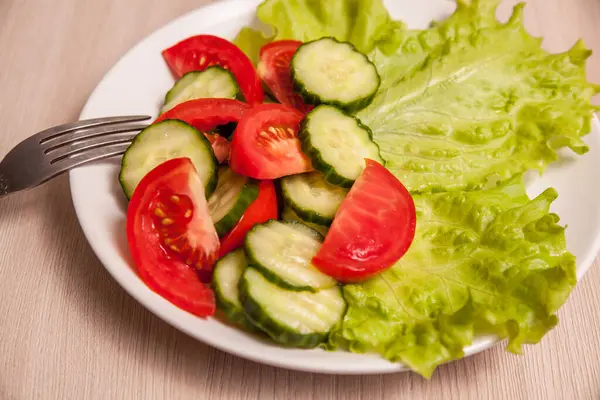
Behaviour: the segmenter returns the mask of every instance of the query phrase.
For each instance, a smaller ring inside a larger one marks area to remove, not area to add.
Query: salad
[[[187,38],[164,50],[162,54],[175,79],[155,122],[138,134],[123,157],[119,180],[129,201],[127,213],[127,241],[140,276],[151,289],[182,309],[201,317],[221,316],[234,325],[284,346],[377,353],[389,360],[401,362],[428,378],[438,365],[464,356],[463,350],[478,334],[492,334],[508,339],[507,350],[521,354],[523,344],[537,342],[558,323],[556,314],[576,284],[575,258],[566,248],[565,229],[549,208],[559,194],[551,187],[532,199],[527,196],[522,176],[528,169],[544,170],[564,147],[582,155],[589,150],[581,138],[589,132],[594,109],[589,100],[600,88],[586,81],[585,64],[591,53],[581,41],[563,54],[549,54],[522,26],[522,5],[517,5],[508,23],[497,22],[495,12],[499,0],[459,0],[455,14],[425,30],[410,30],[391,18],[380,0],[265,0],[257,9],[257,18],[273,29],[271,35],[244,27],[234,41],[203,34]]]

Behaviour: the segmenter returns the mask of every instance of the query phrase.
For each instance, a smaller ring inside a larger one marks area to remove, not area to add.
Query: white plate
[[[70,173],[70,186],[77,215],[86,237],[95,253],[109,272],[129,294],[155,314],[178,329],[212,346],[239,356],[271,365],[306,371],[347,374],[387,373],[405,370],[404,366],[389,362],[375,355],[360,355],[343,352],[327,352],[320,350],[301,350],[285,349],[247,334],[213,319],[203,320],[177,308],[147,288],[134,271],[127,247],[125,233],[125,204],[117,179],[119,164],[117,159],[77,169]],[[161,51],[178,41],[194,34],[209,33],[232,39],[240,28],[253,22],[258,0],[237,0],[220,2],[187,14],[153,33],[127,53],[106,75],[90,97],[81,114],[80,119],[115,115],[138,114],[156,115],[163,96],[174,82],[161,56]],[[576,159],[568,154],[560,167],[552,167],[542,178],[532,177],[528,189],[531,195],[536,195],[549,185],[555,187],[561,195],[552,207],[569,227],[567,233],[568,247],[578,258],[578,277],[582,276],[592,263],[600,246],[600,180],[596,179],[600,167],[600,125],[595,121],[594,130],[586,139],[592,150],[586,155]],[[390,0],[387,5],[393,16],[408,22],[411,27],[424,28],[430,20],[444,17],[453,11],[453,3],[443,0]],[[482,351],[497,342],[493,338],[477,338],[466,350],[467,355]]]

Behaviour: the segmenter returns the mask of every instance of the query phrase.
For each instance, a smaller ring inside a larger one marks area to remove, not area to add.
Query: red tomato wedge
[[[225,162],[229,157],[230,147],[230,143],[228,140],[216,133],[203,133],[210,143],[216,157],[219,163]]]
[[[129,204],[127,212],[127,236],[130,251],[141,278],[154,291],[182,309],[201,317],[212,316],[215,311],[215,301],[213,291],[200,281],[198,270],[210,272],[217,259],[219,250],[219,240],[209,213],[203,186],[192,163],[188,158],[178,158],[167,161],[150,171],[141,181],[135,190]]]
[[[279,104],[261,104],[244,113],[234,133],[231,147],[229,164],[231,169],[240,174],[257,179],[274,179],[289,175],[305,172],[312,170],[311,163],[308,157],[302,152],[300,141],[297,136],[299,124],[305,115],[294,108]]]
[[[226,236],[221,239],[221,244],[219,258],[236,249],[243,246],[245,238],[247,233],[254,225],[263,223],[269,220],[278,218],[278,204],[277,197],[274,185],[272,181],[265,180],[259,183],[259,194],[255,201],[248,207],[240,220],[237,224]]]
[[[281,103],[295,108],[304,113],[308,113],[313,107],[304,103],[300,95],[294,91],[291,75],[290,64],[293,56],[302,42],[291,40],[282,40],[269,43],[261,48],[259,61],[257,71],[262,80],[276,99]]]
[[[208,132],[218,126],[233,122],[238,122],[246,111],[251,108],[248,104],[232,99],[222,99],[206,98],[202,99],[191,100],[180,104],[159,116],[155,122],[160,122],[167,119],[176,119],[181,120],[193,126],[197,129],[203,132]]]
[[[154,123],[163,121],[167,119],[176,119],[181,120],[193,126],[197,129],[203,132],[205,136],[210,142],[216,157],[221,164],[229,158],[230,142],[218,134],[206,133],[221,125],[232,123],[237,123],[245,112],[251,108],[248,104],[232,99],[221,99],[208,98],[192,100],[180,104],[159,116]]]
[[[375,275],[390,267],[406,253],[414,238],[416,223],[416,214],[414,202],[409,192],[395,176],[380,164],[372,160],[366,160],[366,167],[354,184],[339,209],[321,248],[312,261],[319,270],[343,283],[359,282]]]
[[[220,37],[209,35],[197,35],[186,39],[163,51],[162,54],[173,74],[178,78],[191,71],[202,71],[210,66],[217,65],[229,70],[233,73],[245,99],[249,104],[261,104],[265,98],[261,82],[250,59],[234,44]]]

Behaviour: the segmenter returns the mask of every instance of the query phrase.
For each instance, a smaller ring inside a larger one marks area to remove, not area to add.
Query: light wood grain
[[[524,356],[509,355],[500,346],[480,354],[439,368],[431,382],[411,373],[380,376],[340,377],[293,372],[260,365],[217,351],[188,337],[158,319],[124,293],[99,263],[82,235],[71,204],[67,182],[64,177],[35,190],[0,201],[0,399],[292,399],[334,398],[353,399],[430,399],[599,399],[600,395],[600,267],[597,262],[560,312],[561,324],[538,345],[527,347]],[[0,0],[0,156],[25,137],[49,126],[76,119],[88,95],[112,64],[133,44],[169,20],[204,3],[197,0]],[[581,37],[600,54],[600,2],[596,0],[530,0],[526,20],[532,32],[545,36],[550,50],[564,50]],[[600,82],[600,55],[590,59],[589,72],[593,81]],[[506,0],[501,9],[502,16],[515,2]]]

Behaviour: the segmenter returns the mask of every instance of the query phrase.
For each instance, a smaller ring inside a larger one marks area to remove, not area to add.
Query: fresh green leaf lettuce
[[[330,36],[351,42],[368,55],[377,66],[382,79],[382,86],[372,104],[357,114],[371,129],[390,170],[413,192],[433,192],[451,190],[471,190],[481,188],[492,178],[502,181],[530,169],[542,170],[557,157],[557,149],[567,147],[581,155],[589,150],[581,138],[590,131],[593,108],[589,101],[599,88],[586,82],[585,63],[591,52],[580,41],[570,51],[560,54],[549,54],[540,47],[541,40],[528,35],[522,24],[522,4],[516,7],[510,20],[504,24],[496,21],[495,12],[499,0],[460,0],[453,16],[423,31],[408,31],[401,22],[392,21],[380,0],[266,0],[257,10],[258,19],[272,27],[276,34],[272,39],[295,39],[304,41]],[[248,53],[257,51],[246,46]]]
[[[378,53],[374,58],[386,82],[371,105],[357,114],[371,129],[390,170],[413,192],[457,190],[470,190],[483,187],[491,176],[502,181],[530,169],[542,170],[557,158],[557,149],[567,147],[581,155],[589,150],[581,138],[590,131],[593,111],[589,101],[599,88],[588,83],[585,74],[585,62],[591,53],[580,41],[570,51],[560,54],[549,54],[540,47],[540,40],[529,35],[522,25],[522,6],[517,6],[510,21],[504,25],[495,20],[495,1],[475,1],[468,4],[462,1],[453,17],[420,34],[408,33],[398,52],[388,58]],[[414,64],[406,66],[406,54]],[[402,67],[398,67],[397,59],[405,60]]]
[[[234,40],[234,44],[235,44],[247,54],[251,60],[255,65],[258,63],[260,49],[265,45],[271,42],[271,39],[266,36],[261,32],[248,27],[244,27],[238,34]]]
[[[376,42],[384,37],[389,36],[390,32],[398,23],[392,21],[386,9],[381,0],[267,0],[257,7],[257,16],[259,20],[273,28],[275,32],[269,40],[276,40],[291,39],[303,41],[308,41],[327,36],[332,36],[339,40],[352,42],[361,52],[368,53],[374,48]],[[253,58],[258,52],[246,43],[242,43],[242,49]],[[247,30],[243,35],[248,35]]]
[[[364,283],[344,286],[344,291],[349,307],[343,323],[330,337],[330,345],[346,347],[356,352],[377,351],[392,361],[401,361],[425,377],[429,377],[437,365],[464,356],[463,348],[471,343],[475,333],[492,333],[509,339],[508,350],[519,354],[523,343],[537,343],[557,322],[556,312],[566,299],[576,283],[575,259],[565,248],[564,228],[558,225],[558,216],[549,212],[550,205],[558,194],[550,188],[531,201],[527,198],[522,181],[516,180],[498,188],[467,192],[452,192],[415,196],[418,222],[415,240],[407,254],[391,269]]]

